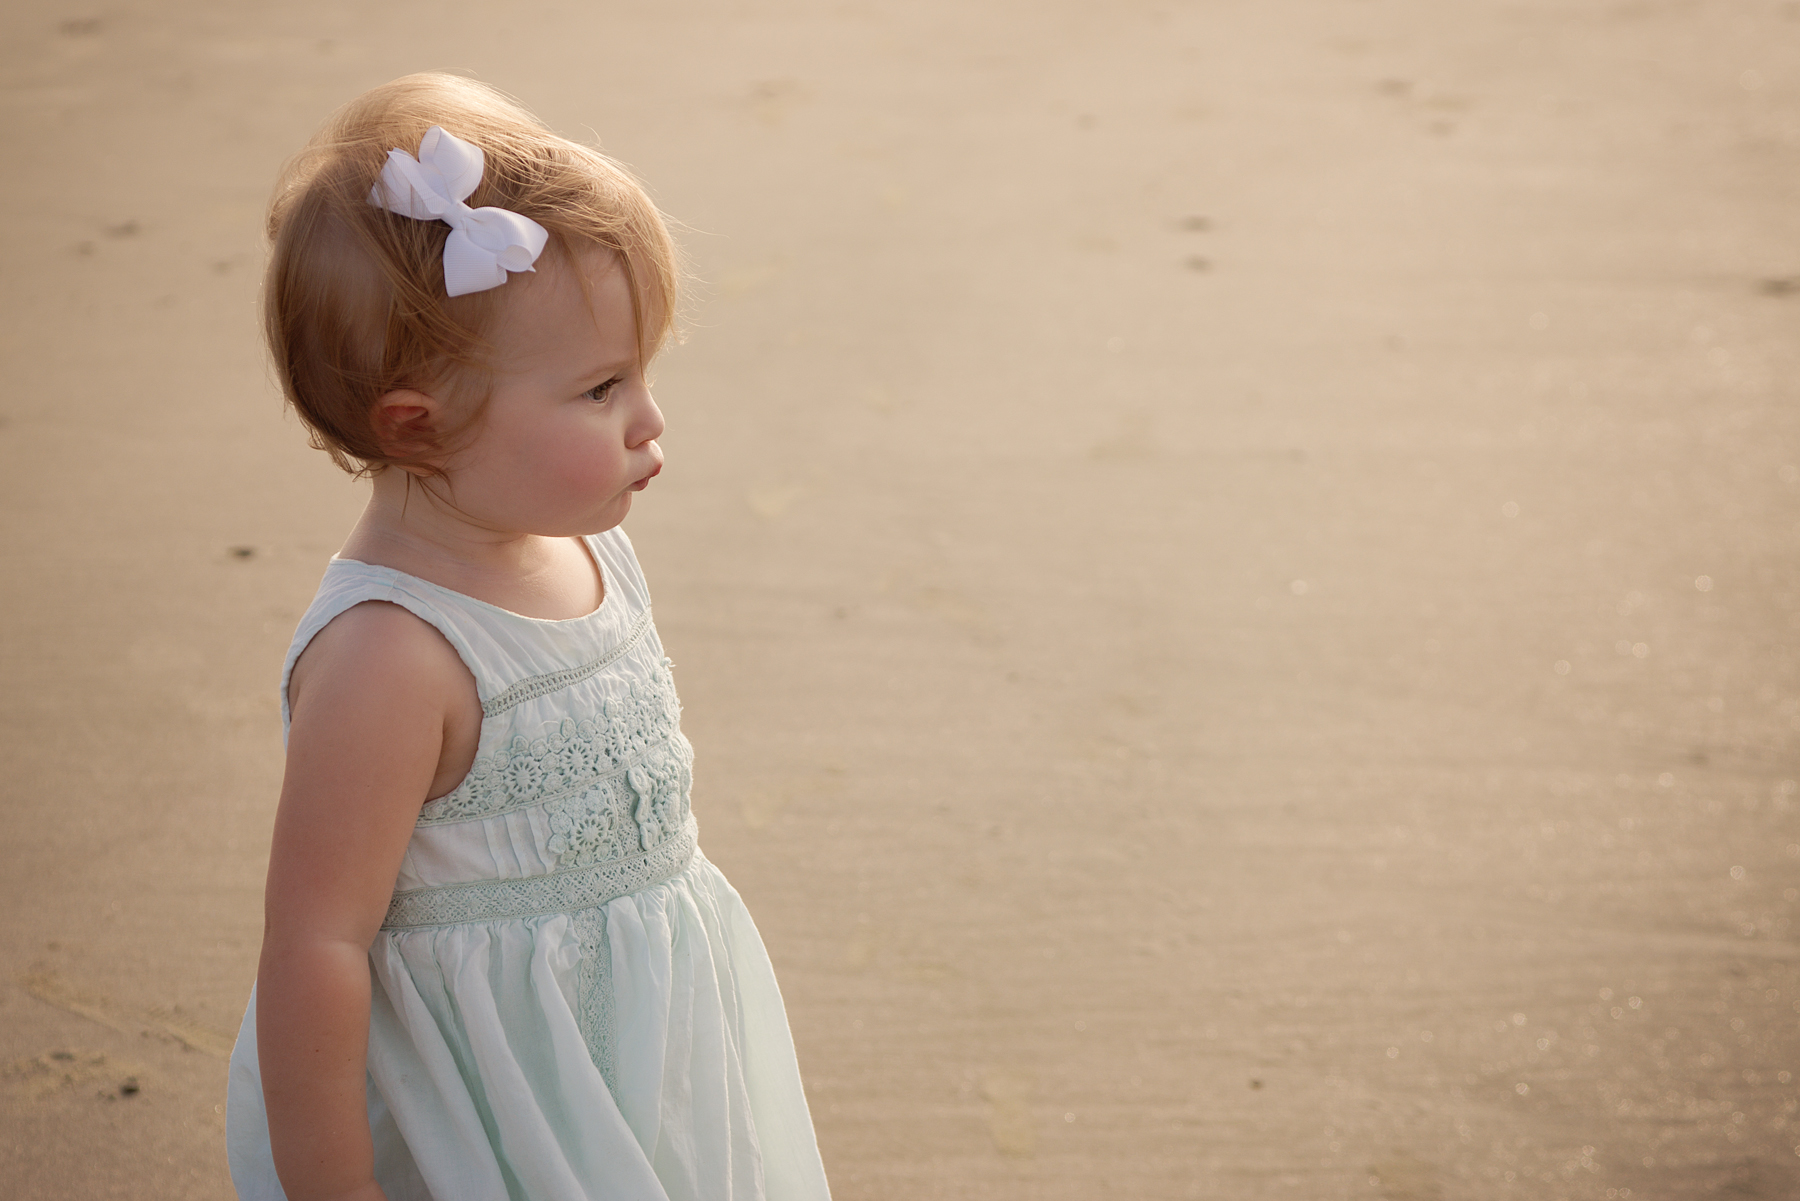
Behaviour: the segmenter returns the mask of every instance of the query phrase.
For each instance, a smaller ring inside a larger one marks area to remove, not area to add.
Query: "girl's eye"
[[[620,377],[614,377],[584,392],[584,396],[597,402],[604,402],[608,397],[611,390],[621,381]]]

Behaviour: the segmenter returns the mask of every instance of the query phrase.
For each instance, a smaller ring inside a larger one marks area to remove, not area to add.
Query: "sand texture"
[[[686,340],[658,366],[669,465],[630,519],[685,700],[704,847],[747,896],[780,971],[828,1169],[840,1200],[1800,1198],[1800,195],[1800,4],[1767,0],[1217,0],[1213,2],[317,3],[23,2],[0,10],[0,305],[0,914],[0,1195],[20,1199],[223,1199],[223,1058],[255,970],[266,845],[281,768],[275,679],[291,630],[362,497],[281,413],[255,328],[263,201],[277,166],[339,101],[401,73],[434,67],[478,74],[636,167],[684,227],[697,284]]]

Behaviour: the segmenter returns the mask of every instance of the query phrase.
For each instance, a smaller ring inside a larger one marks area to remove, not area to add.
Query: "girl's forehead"
[[[490,336],[503,366],[509,362],[526,365],[549,354],[560,354],[579,348],[586,351],[635,357],[637,334],[630,279],[617,255],[603,248],[590,248],[573,255],[544,255],[533,273],[515,275],[504,285],[517,291],[504,298]]]

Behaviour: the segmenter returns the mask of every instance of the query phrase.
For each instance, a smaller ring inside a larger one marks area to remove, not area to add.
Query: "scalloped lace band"
[[[692,860],[697,844],[697,824],[690,814],[679,831],[641,854],[589,866],[521,879],[484,881],[397,892],[391,901],[382,928],[386,931],[577,912],[601,906],[612,900],[667,881],[682,872]]]

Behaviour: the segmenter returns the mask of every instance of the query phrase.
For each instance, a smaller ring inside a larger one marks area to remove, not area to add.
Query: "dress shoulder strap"
[[[477,654],[464,629],[426,592],[413,586],[414,578],[393,569],[342,559],[333,559],[314,599],[300,621],[284,663],[280,684],[281,709],[284,737],[290,720],[288,689],[293,667],[308,645],[329,622],[359,603],[378,601],[399,605],[436,628],[447,640],[476,679],[479,692],[486,694],[488,681]]]
[[[585,541],[601,567],[608,590],[616,588],[623,594],[619,599],[625,602],[625,607],[637,613],[650,608],[650,598],[647,583],[630,540],[622,528],[616,526],[600,534],[588,536]]]

